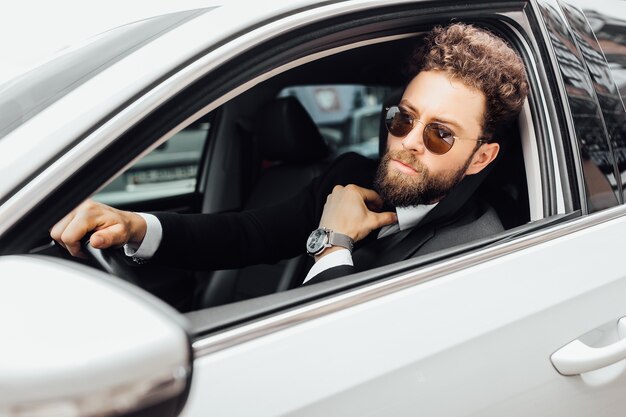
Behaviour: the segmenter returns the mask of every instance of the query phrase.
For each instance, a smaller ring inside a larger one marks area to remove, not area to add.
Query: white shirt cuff
[[[146,233],[143,240],[140,245],[132,244],[128,244],[124,245],[125,255],[137,260],[148,260],[155,254],[160,244],[162,237],[162,226],[157,217],[153,215],[145,213],[136,213],[146,220],[147,226]]]
[[[351,253],[348,249],[340,249],[326,255],[316,262],[309,271],[303,282],[305,283],[320,273],[331,268],[342,265],[346,265],[353,266],[353,262],[352,258]]]

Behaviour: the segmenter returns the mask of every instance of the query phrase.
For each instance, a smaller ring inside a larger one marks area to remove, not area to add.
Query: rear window
[[[388,87],[356,85],[314,85],[310,86],[296,86],[285,88],[279,93],[279,97],[294,96],[300,101],[315,123],[335,156],[348,152],[356,152],[364,156],[374,159],[378,158],[380,116],[384,99],[391,93],[392,89]]]

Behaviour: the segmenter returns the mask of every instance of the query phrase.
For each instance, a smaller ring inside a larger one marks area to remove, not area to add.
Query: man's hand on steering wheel
[[[81,241],[88,233],[93,232],[89,239],[89,243],[93,248],[100,249],[123,246],[128,243],[140,244],[145,236],[147,226],[145,220],[136,213],[118,210],[109,206],[89,200],[87,200],[54,225],[50,231],[50,236],[73,256],[85,258],[86,256],[82,249]]]

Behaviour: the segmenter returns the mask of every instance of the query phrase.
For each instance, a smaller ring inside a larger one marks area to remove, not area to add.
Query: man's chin
[[[389,172],[385,179],[378,184],[377,190],[385,202],[392,205],[397,206],[415,205],[421,192],[420,181],[413,176],[408,176],[401,173],[393,172]]]
[[[410,172],[389,167],[385,179],[385,183],[397,189],[402,188],[414,190],[418,190],[421,189],[421,185],[424,181],[424,173],[413,170]]]

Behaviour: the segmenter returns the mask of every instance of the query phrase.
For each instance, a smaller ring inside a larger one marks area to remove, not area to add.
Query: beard
[[[423,204],[433,204],[444,198],[452,188],[458,184],[464,177],[473,155],[469,157],[463,166],[456,170],[446,172],[436,176],[432,175],[427,167],[411,152],[404,150],[388,151],[384,156],[379,164],[374,183],[374,188],[385,202],[396,207],[416,206]],[[392,160],[396,160],[415,169],[418,175],[408,175],[394,169],[390,169],[389,165]]]

